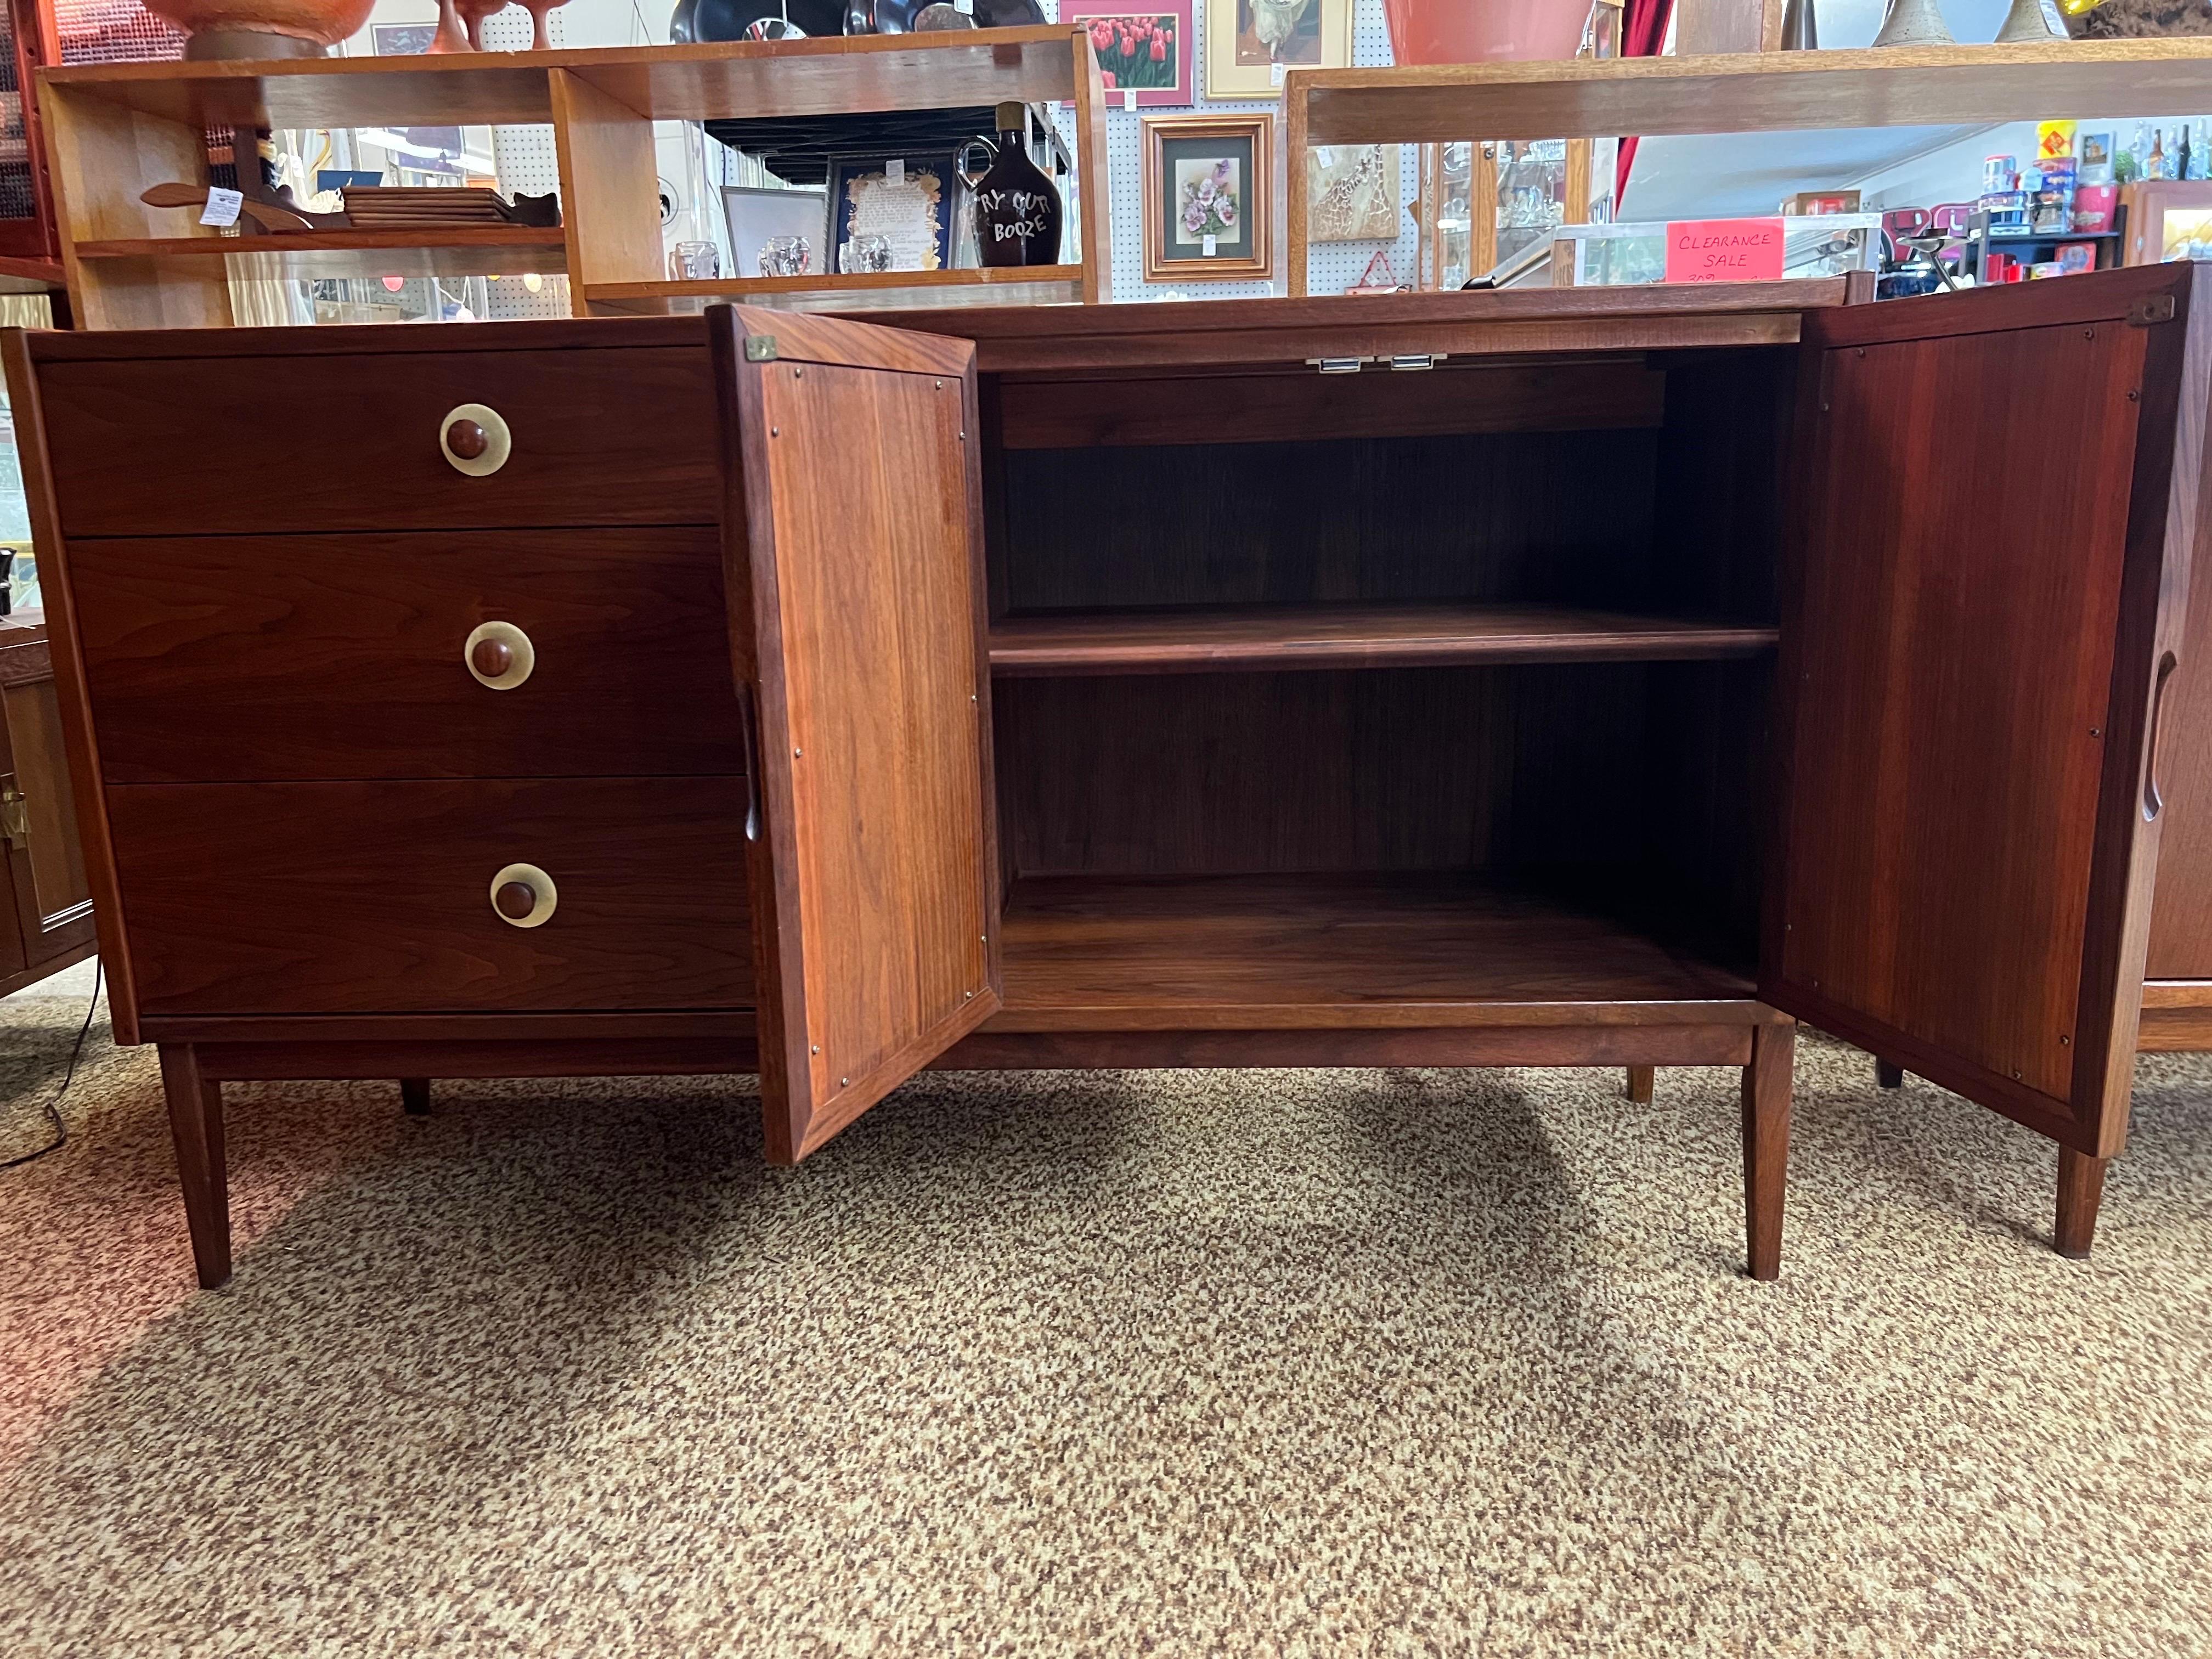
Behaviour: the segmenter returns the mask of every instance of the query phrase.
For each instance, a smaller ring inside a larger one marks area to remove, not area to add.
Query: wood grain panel
[[[71,537],[716,522],[719,510],[708,363],[695,348],[516,352],[426,351],[405,355],[239,360],[229,356],[52,362],[40,374],[63,530]],[[513,433],[513,459],[489,477],[465,477],[446,462],[438,441],[446,413],[464,402],[484,403],[504,416]],[[249,487],[210,457],[251,453],[256,477]],[[343,440],[313,412],[344,410]],[[270,410],[298,410],[300,419],[270,420]],[[147,442],[148,433],[172,434],[173,441]]]
[[[1802,513],[1802,589],[1785,623],[1783,678],[1796,695],[1779,981],[1766,999],[1822,1024],[1835,1008],[2068,1111],[2122,582],[2145,331],[2109,324],[1959,334],[1830,350],[1820,362]],[[2046,410],[2064,404],[2081,439],[2065,467],[2021,467]]]
[[[740,860],[744,789],[736,779],[118,786],[106,793],[142,1010],[150,1014],[405,1012],[435,1011],[739,1007],[751,1001],[748,911]],[[555,879],[559,903],[544,926],[518,929],[494,912],[488,890],[494,873],[514,861],[538,865]]]
[[[1749,981],[1680,954],[1600,912],[1481,880],[1452,876],[1328,876],[1154,878],[1070,877],[1018,881],[1006,908],[1006,1008],[989,1024],[991,1031],[1395,1027],[1751,1022],[1760,1017]]]
[[[721,563],[714,528],[75,539],[69,567],[106,779],[118,782],[739,773],[744,769],[738,712],[730,672]],[[535,668],[520,686],[494,690],[467,672],[464,647],[476,625],[497,619],[520,628],[534,647]]]
[[[1523,602],[1663,611],[1663,580],[1651,563],[1655,434],[1640,429],[1596,432],[1015,452],[1006,455],[1006,602],[1014,611],[1158,605],[1451,599]]]
[[[1421,1029],[1334,1027],[1315,1030],[1042,1031],[999,1030],[1004,1012],[933,1062],[933,1068],[947,1070],[1417,1066],[1743,1066],[1752,1058],[1753,1024],[1701,1023],[1698,1010],[1757,1010],[1759,1005],[1675,1005],[1663,1011],[1683,1023],[1599,1025],[1466,1026]]]
[[[1015,381],[1005,386],[1002,441],[1009,448],[1278,441],[1322,435],[1340,438],[1657,426],[1663,410],[1665,377],[1634,360],[1588,363],[1439,368],[1413,373],[1373,368],[1355,374],[1320,374],[1307,368],[1278,374],[1182,377],[1165,381],[1130,379]]]
[[[27,835],[23,844],[6,850],[16,889],[26,952],[31,966],[78,950],[93,940],[92,896],[66,755],[57,687],[52,678],[0,686],[0,719],[3,717],[16,784],[22,793]]]
[[[713,315],[725,434],[739,489],[725,530],[733,558],[742,558],[750,613],[742,634],[758,722],[761,833],[751,844],[752,889],[762,920],[763,1107],[771,1158],[789,1163],[820,1145],[994,1008],[997,890],[989,799],[988,702],[974,398],[968,348],[929,343],[958,363],[954,374],[910,372],[917,343],[860,325],[805,319],[808,362],[746,362],[742,340],[781,326],[782,319],[738,308]],[[854,367],[872,356],[890,368]]]

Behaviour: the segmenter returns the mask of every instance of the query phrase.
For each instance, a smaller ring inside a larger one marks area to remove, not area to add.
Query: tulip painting
[[[1062,21],[1086,27],[1105,87],[1114,94],[1109,102],[1120,106],[1124,93],[1133,92],[1140,107],[1190,104],[1190,9],[1186,0],[1181,6],[1095,13],[1075,5],[1062,4]]]

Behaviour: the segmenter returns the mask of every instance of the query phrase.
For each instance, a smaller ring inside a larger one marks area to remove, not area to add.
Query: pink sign
[[[1664,282],[1680,283],[1782,278],[1784,274],[1784,226],[1780,217],[1674,222],[1666,226],[1667,254]]]

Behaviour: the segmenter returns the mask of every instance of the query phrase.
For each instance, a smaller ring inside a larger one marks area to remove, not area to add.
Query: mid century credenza
[[[579,324],[12,336],[7,365],[23,430],[118,1040],[160,1043],[201,1280],[229,1273],[220,1088],[227,1079],[395,1077],[419,1107],[434,1077],[758,1070],[769,1158],[805,1157],[922,1067],[1551,1064],[1742,1066],[1750,1271],[1778,1272],[1795,1019],[1840,1034],[2044,1132],[2087,1170],[2121,1149],[2153,927],[2166,944],[2154,1007],[2212,1007],[2212,767],[2152,763],[2176,711],[2198,497],[2210,301],[2185,266],[1881,305],[1844,305],[1845,283],[964,311],[856,320],[749,309]],[[2061,1243],[2086,1249],[2095,1184],[2062,1182]]]

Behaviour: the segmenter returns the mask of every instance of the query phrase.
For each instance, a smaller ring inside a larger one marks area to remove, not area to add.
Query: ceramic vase
[[[473,49],[453,0],[438,0],[437,27],[431,43],[425,49],[427,55],[440,55],[466,52]]]
[[[1590,9],[1587,0],[1383,0],[1395,64],[1423,65],[1496,60],[1570,59],[1575,57]]]
[[[2064,40],[2070,39],[2064,28],[2058,24],[2041,0],[2014,0],[1994,40],[2000,43]]]
[[[1957,44],[1944,22],[1936,0],[1889,0],[1882,27],[1872,44],[1873,47],[1920,46]]]
[[[549,12],[566,3],[568,0],[518,0],[532,16],[533,27],[532,50],[549,50],[550,46],[547,21]]]
[[[267,49],[252,54],[269,57],[312,55],[354,34],[366,21],[374,0],[148,0],[146,9],[191,37],[220,35],[249,51],[258,40],[270,42]],[[188,44],[185,56],[195,57]]]

